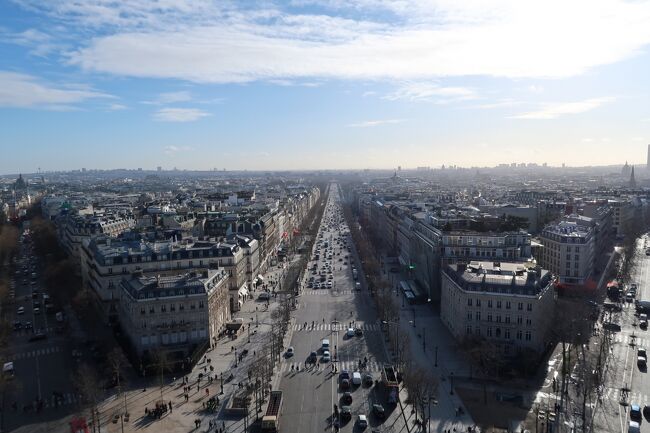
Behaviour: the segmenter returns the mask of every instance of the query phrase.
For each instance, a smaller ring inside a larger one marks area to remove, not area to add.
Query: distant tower
[[[634,166],[632,165],[630,177],[629,184],[630,188],[636,188],[636,184],[634,172]]]

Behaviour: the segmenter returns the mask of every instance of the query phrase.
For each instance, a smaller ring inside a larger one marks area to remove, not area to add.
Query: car
[[[22,328],[23,326],[22,322],[17,320],[13,322],[13,326],[14,330],[18,330]]]
[[[626,296],[626,301],[630,303],[633,302],[634,298],[634,297],[631,293],[627,293]]]
[[[24,314],[25,310],[22,306],[17,309],[17,314],[20,315]]]
[[[355,335],[358,336],[363,336],[363,332],[362,328],[357,326],[354,331]]]
[[[341,370],[339,374],[339,378],[342,379],[350,379],[350,374],[348,370]]]
[[[385,418],[385,411],[384,407],[380,404],[373,404],[373,412],[378,418],[383,419]]]
[[[342,420],[346,421],[350,420],[352,416],[351,414],[351,410],[350,406],[341,406],[340,411],[340,416]]]
[[[352,399],[352,394],[349,392],[344,392],[341,398],[341,402],[345,405],[349,405],[352,403],[353,397]]]
[[[357,420],[357,424],[360,429],[364,429],[367,428],[368,424],[367,418],[366,416],[362,414],[363,415],[359,415]]]
[[[25,321],[24,328],[27,329],[32,329],[33,327],[32,322],[28,321],[26,323]]]
[[[362,383],[362,377],[360,372],[356,371],[352,373],[352,383],[355,385],[361,385]]]
[[[321,362],[330,362],[331,358],[330,356],[330,352],[326,350],[325,350],[321,359]]]
[[[269,300],[270,298],[270,293],[266,292],[263,292],[259,294],[258,299],[261,300]]]
[[[30,342],[47,339],[47,334],[46,334],[42,332],[37,332],[29,338],[29,340]]]
[[[309,361],[314,362],[317,360],[318,355],[316,351],[312,351],[309,356]]]
[[[33,308],[33,314],[35,315],[39,315],[40,313],[40,308],[36,307],[37,308]]]
[[[340,380],[340,384],[342,389],[349,389],[350,387],[350,380],[346,378]]]
[[[286,353],[285,352],[286,357],[292,357],[294,354],[294,348],[291,346],[287,348]]]
[[[356,334],[355,333],[353,328],[348,328],[346,332],[346,336],[348,337],[352,337]]]
[[[642,415],[640,405],[632,403],[630,407],[630,418],[635,421],[641,421],[642,419]]]
[[[363,376],[363,381],[364,385],[368,386],[372,386],[374,382],[374,379],[372,375],[373,374],[367,373]]]

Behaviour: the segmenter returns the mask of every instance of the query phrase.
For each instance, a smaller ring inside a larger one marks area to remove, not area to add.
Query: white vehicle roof
[[[14,370],[14,366],[13,362],[5,362],[3,368],[3,372],[9,372]]]

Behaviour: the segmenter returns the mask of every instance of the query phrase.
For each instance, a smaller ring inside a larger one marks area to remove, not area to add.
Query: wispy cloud
[[[473,90],[465,87],[445,87],[436,82],[405,82],[393,92],[385,96],[384,99],[393,100],[424,101],[434,101],[438,103],[445,103],[473,99],[477,97]]]
[[[544,104],[541,108],[537,110],[516,115],[509,117],[515,119],[526,119],[541,120],[554,119],[564,115],[583,113],[597,108],[607,103],[611,102],[616,99],[612,97],[602,97],[598,98],[592,98],[581,101],[550,104]]]
[[[176,78],[196,82],[230,83],[263,80],[326,79],[424,80],[448,77],[486,76],[517,78],[555,78],[577,76],[596,66],[614,63],[639,53],[650,41],[650,3],[621,0],[605,0],[595,9],[588,0],[533,2],[502,0],[492,2],[441,0],[426,2],[411,0],[388,1],[374,0],[345,1],[331,0],[322,4],[336,12],[326,15],[303,9],[299,11],[284,2],[216,2],[181,0],[174,2],[135,1],[123,2],[88,0],[64,1],[14,0],[73,26],[105,30],[70,54],[70,62],[86,70],[138,77]],[[576,22],[580,22],[580,32],[576,32]]]
[[[210,113],[196,108],[162,108],[154,113],[154,120],[166,122],[190,122],[198,120],[204,117],[210,116]]]
[[[351,127],[361,127],[361,128],[378,126],[388,124],[396,124],[405,122],[408,119],[383,119],[381,120],[372,120],[355,123],[353,123],[346,126]]]
[[[20,108],[38,108],[54,110],[68,110],[75,109],[75,105],[89,100],[101,98],[111,98],[113,96],[96,91],[91,88],[77,84],[55,84],[46,82],[34,76],[12,72],[0,71],[0,106]]]
[[[164,147],[164,153],[167,155],[174,155],[180,152],[187,152],[193,150],[193,148],[189,146],[181,146],[169,145]]]
[[[41,57],[45,57],[54,51],[63,47],[63,44],[57,43],[52,36],[37,29],[29,29],[19,32],[2,32],[0,28],[0,42],[10,43],[29,48],[29,54]]]
[[[192,100],[191,94],[187,91],[180,91],[176,92],[170,92],[160,93],[157,97],[152,100],[147,101],[143,101],[142,103],[152,105],[162,105],[171,104],[179,102],[187,102]]]
[[[119,111],[128,109],[128,107],[126,105],[115,103],[111,104],[106,108],[110,111]]]
[[[471,106],[468,108],[485,109],[490,109],[507,108],[523,104],[523,101],[519,101],[512,99],[508,98],[506,99],[502,99],[492,103],[479,104]]]

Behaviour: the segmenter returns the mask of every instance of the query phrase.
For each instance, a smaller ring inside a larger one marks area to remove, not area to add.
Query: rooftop
[[[551,280],[551,273],[530,262],[501,262],[473,261],[468,264],[459,263],[447,266],[445,273],[460,286],[467,291],[502,293],[535,296],[547,288]]]

